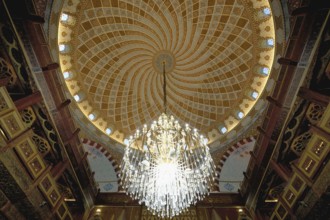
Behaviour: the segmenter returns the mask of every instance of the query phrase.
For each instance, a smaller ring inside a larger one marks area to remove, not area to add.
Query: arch
[[[119,166],[117,162],[108,150],[100,144],[91,140],[84,138],[82,140],[82,144],[94,148],[98,150],[98,152],[102,153],[105,158],[109,161],[113,168],[115,173],[116,173],[117,182],[118,186],[118,191],[121,189],[120,184],[120,170]],[[86,152],[85,146],[84,149]],[[98,172],[96,171],[92,170],[95,172]]]
[[[245,138],[239,141],[227,149],[227,150],[222,156],[219,162],[216,167],[216,171],[217,177],[215,181],[215,186],[214,188],[215,190],[220,192],[220,184],[221,172],[228,158],[238,149],[243,146],[246,146],[246,144],[253,142],[256,140],[255,137],[251,136],[252,137]]]

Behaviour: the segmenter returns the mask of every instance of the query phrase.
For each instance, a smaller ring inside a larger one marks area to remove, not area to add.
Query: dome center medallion
[[[165,72],[167,73],[172,72],[175,67],[175,59],[173,55],[170,51],[164,50],[162,51],[160,51],[154,55],[153,62],[153,66],[155,71],[159,73],[163,73],[163,62],[165,62]]]

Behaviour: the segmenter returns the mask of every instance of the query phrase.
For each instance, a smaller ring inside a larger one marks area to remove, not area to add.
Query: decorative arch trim
[[[219,192],[220,191],[220,187],[219,184],[221,171],[226,161],[233,152],[237,149],[246,144],[256,140],[254,136],[250,136],[252,137],[245,138],[239,141],[230,147],[229,148],[222,156],[219,162],[216,167],[216,171],[217,177],[215,180],[214,185],[214,189]]]
[[[105,148],[100,144],[91,140],[84,138],[82,140],[83,145],[84,144],[88,144],[88,145],[93,147],[97,149],[103,154],[106,156],[114,168],[115,171],[118,179],[118,190],[121,190],[120,179],[120,166],[119,166],[117,161],[115,160],[107,149]]]

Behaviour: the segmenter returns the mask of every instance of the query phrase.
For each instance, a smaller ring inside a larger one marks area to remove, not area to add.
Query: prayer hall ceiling
[[[247,0],[188,1],[176,0],[167,1],[155,0],[81,0],[66,0],[60,3],[53,3],[52,19],[58,21],[50,29],[50,33],[58,33],[50,39],[52,45],[56,45],[56,51],[63,75],[63,79],[68,96],[77,102],[71,107],[86,128],[102,137],[107,136],[120,143],[144,124],[149,124],[163,112],[163,88],[162,61],[166,62],[165,67],[167,82],[167,113],[173,115],[183,123],[187,123],[200,130],[209,140],[209,144],[222,139],[233,130],[247,129],[260,115],[260,109],[265,96],[272,90],[271,79],[273,64],[279,40],[275,34],[276,24],[271,8],[273,7],[269,1]]]

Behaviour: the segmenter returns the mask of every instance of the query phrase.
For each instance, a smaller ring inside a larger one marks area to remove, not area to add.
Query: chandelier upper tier
[[[167,115],[166,110],[166,87],[165,62],[163,62],[163,70],[164,82],[163,86],[164,96],[164,111],[157,120],[152,123],[149,127],[145,124],[142,130],[137,130],[135,134],[129,138],[122,162],[121,167],[122,172],[121,176],[122,186],[131,197],[139,200],[140,204],[144,203],[151,212],[161,217],[172,217],[179,214],[185,210],[191,205],[204,198],[209,192],[210,188],[215,176],[215,167],[207,145],[207,139],[200,135],[197,130],[192,128],[187,124],[183,126],[172,116]]]

